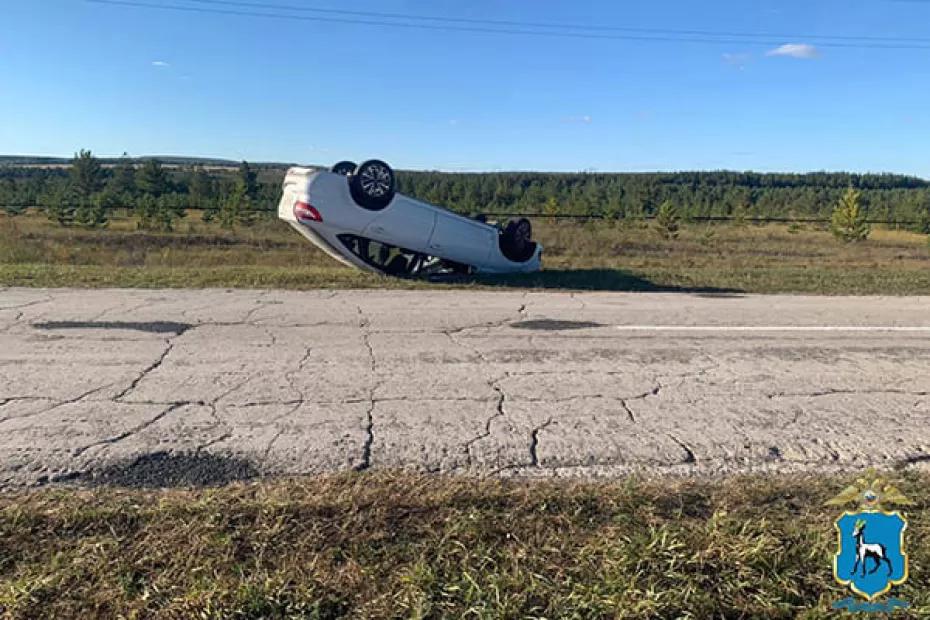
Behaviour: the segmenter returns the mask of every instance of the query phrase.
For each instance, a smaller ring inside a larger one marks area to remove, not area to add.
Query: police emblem
[[[838,537],[838,550],[834,557],[833,570],[836,581],[870,602],[889,591],[892,586],[904,583],[908,577],[908,558],[905,551],[904,536],[908,521],[899,510],[888,510],[892,505],[904,506],[914,504],[892,484],[883,478],[870,476],[859,479],[826,504],[836,506],[844,506],[854,502],[859,505],[856,511],[847,510],[834,522]]]

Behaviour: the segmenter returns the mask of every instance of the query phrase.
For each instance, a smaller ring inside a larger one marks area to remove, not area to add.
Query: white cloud
[[[570,123],[577,123],[590,124],[593,120],[590,115],[582,115],[580,116],[574,116],[566,117],[563,121]]]
[[[168,67],[171,65],[167,62],[159,60],[155,60],[157,61],[152,61],[151,65],[155,67]]]
[[[820,56],[820,52],[815,46],[807,44],[785,44],[767,52],[765,56],[774,57],[779,56],[784,57],[788,57],[800,59],[815,59]]]

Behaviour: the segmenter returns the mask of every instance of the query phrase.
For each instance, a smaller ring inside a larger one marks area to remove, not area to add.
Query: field
[[[543,482],[528,483],[390,474],[355,474],[324,478],[283,480],[196,490],[44,490],[0,496],[0,616],[12,618],[60,617],[257,618],[453,618],[827,618],[830,604],[849,595],[831,577],[836,538],[832,522],[842,511],[822,505],[850,481],[837,478],[742,478],[724,482],[627,480],[595,483]],[[930,479],[909,473],[902,488],[920,503],[908,510],[911,579],[892,594],[913,604],[912,609],[895,617],[925,617],[930,610],[929,504],[918,492]]]
[[[679,239],[664,240],[647,221],[606,224],[598,221],[584,223],[536,219],[536,237],[544,244],[544,273],[500,278],[477,278],[463,286],[501,286],[609,290],[685,290],[838,294],[930,294],[930,248],[925,235],[876,227],[868,241],[847,245],[837,242],[822,225],[684,223]],[[105,231],[58,227],[34,213],[18,216],[0,215],[0,286],[235,287],[302,289],[328,287],[422,287],[430,284],[377,277],[340,266],[310,245],[283,223],[270,219],[229,232],[190,213],[171,233],[138,232],[130,219],[114,220]]]

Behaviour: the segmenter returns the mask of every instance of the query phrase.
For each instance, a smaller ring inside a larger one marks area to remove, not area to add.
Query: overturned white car
[[[542,247],[533,241],[530,221],[521,218],[500,228],[397,193],[394,171],[380,160],[369,160],[357,166],[350,162],[340,162],[330,170],[297,167],[289,169],[286,175],[278,215],[326,253],[342,263],[365,270],[396,276],[429,276],[447,274],[532,272],[540,269]]]

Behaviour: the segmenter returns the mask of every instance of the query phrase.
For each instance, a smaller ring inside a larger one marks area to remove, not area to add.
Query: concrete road
[[[0,289],[0,487],[15,487],[67,480],[166,485],[221,481],[248,476],[388,468],[503,475],[613,475],[634,471],[680,474],[720,474],[766,470],[842,471],[870,466],[921,466],[930,460],[930,298],[878,298],[533,292],[392,291],[197,291]]]

